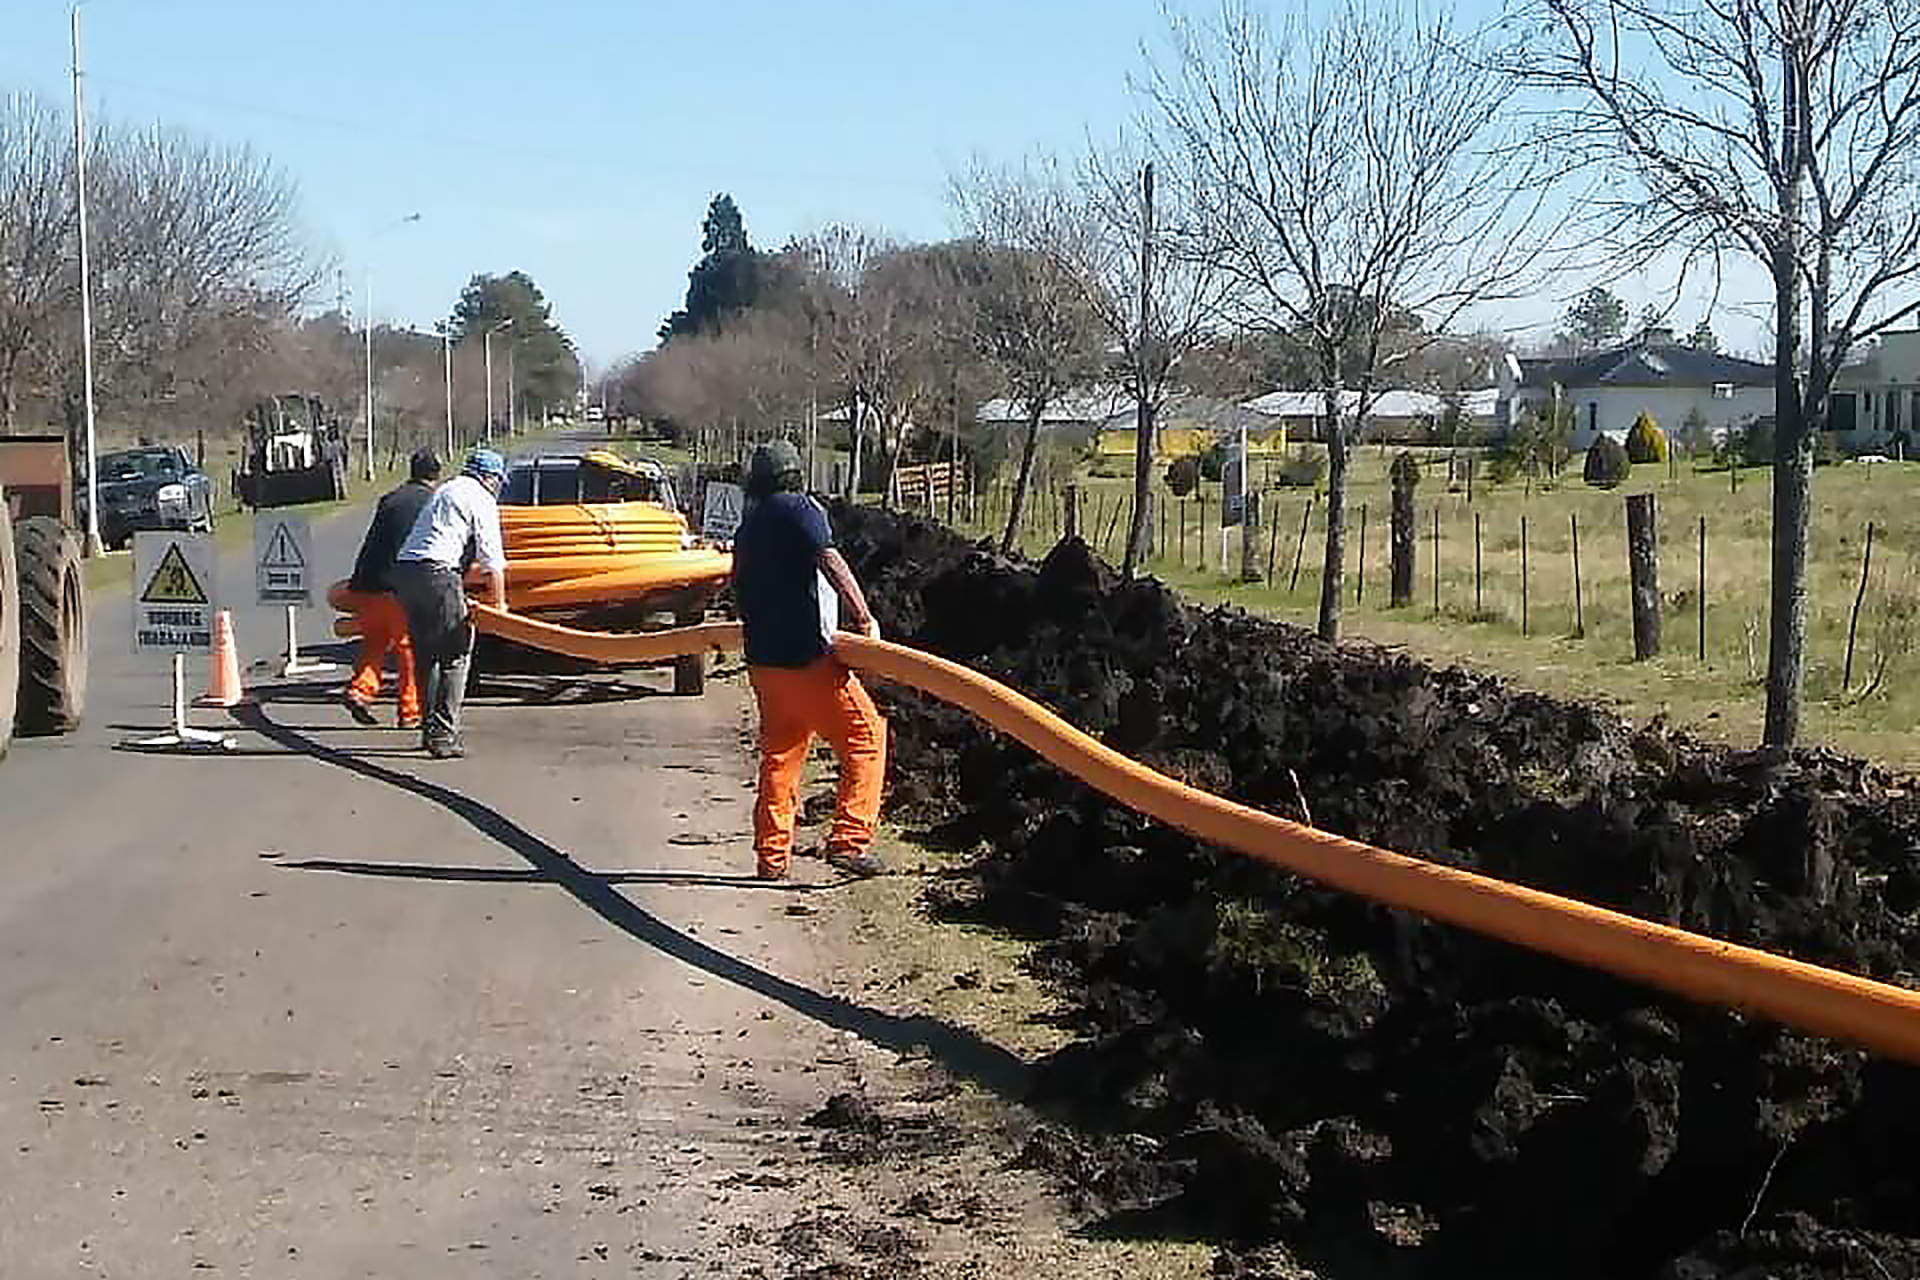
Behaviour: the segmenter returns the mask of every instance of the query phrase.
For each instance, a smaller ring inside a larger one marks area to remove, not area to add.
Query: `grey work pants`
[[[457,744],[475,636],[462,577],[457,571],[438,565],[405,561],[395,564],[390,580],[408,620],[423,703],[422,740],[425,747]]]

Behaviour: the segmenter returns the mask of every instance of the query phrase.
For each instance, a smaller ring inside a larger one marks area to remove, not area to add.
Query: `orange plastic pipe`
[[[1531,888],[1375,848],[1294,823],[1188,786],[1116,752],[1023,695],[957,663],[894,644],[842,634],[835,651],[850,667],[918,689],[969,712],[1116,801],[1200,838],[1369,899],[1694,999],[1761,1014],[1802,1030],[1851,1042],[1904,1061],[1920,1063],[1920,993],[1742,945],[1730,943]],[[593,661],[633,664],[740,645],[738,624],[713,624],[633,636],[590,633],[480,608],[478,628],[523,644]]]

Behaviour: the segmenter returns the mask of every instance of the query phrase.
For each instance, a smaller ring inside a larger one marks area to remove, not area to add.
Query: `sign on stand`
[[[133,640],[135,651],[181,652],[211,652],[215,598],[215,550],[210,536],[168,532],[139,532],[134,535]]]
[[[312,562],[311,526],[304,515],[269,513],[255,515],[254,540],[257,591],[259,604],[289,604],[310,607],[312,603],[312,587],[309,566]]]
[[[333,671],[333,664],[302,660],[297,632],[297,610],[312,605],[313,586],[311,566],[314,562],[310,523],[305,515],[278,512],[256,513],[254,520],[254,557],[258,603],[264,605],[283,604],[286,611],[286,656],[280,673],[284,679]]]
[[[706,489],[701,535],[705,540],[715,543],[731,543],[743,518],[743,494],[739,485],[722,482],[708,482]]]
[[[186,725],[185,656],[188,652],[212,652],[217,608],[215,547],[209,535],[166,532],[139,532],[134,535],[133,616],[133,644],[136,651],[171,653],[172,705],[171,729],[158,735],[122,742],[127,749],[157,751],[199,748],[233,749],[233,738]]]

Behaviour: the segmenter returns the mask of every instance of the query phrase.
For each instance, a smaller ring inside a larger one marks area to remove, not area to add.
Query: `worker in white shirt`
[[[424,704],[422,749],[437,760],[464,756],[459,724],[475,636],[465,584],[467,571],[475,566],[487,575],[487,599],[496,609],[506,609],[505,559],[497,499],[506,477],[505,459],[495,451],[480,448],[468,456],[462,474],[438,488],[421,511],[396,558],[390,579],[407,617]]]

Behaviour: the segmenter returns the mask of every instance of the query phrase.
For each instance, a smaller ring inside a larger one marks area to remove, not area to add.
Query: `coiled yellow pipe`
[[[1759,1014],[1804,1031],[1843,1040],[1904,1061],[1920,1063],[1920,993],[1746,946],[1730,943],[1531,888],[1401,855],[1318,831],[1193,788],[1123,756],[1018,692],[954,662],[894,644],[844,634],[836,639],[836,655],[857,670],[913,687],[966,711],[1123,805],[1215,844],[1382,903],[1690,998]],[[638,635],[588,633],[481,607],[478,629],[532,647],[609,664],[643,663],[740,646],[739,624],[711,624]]]

